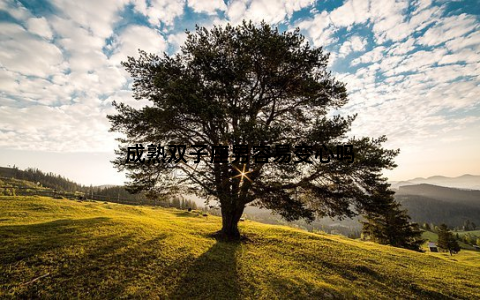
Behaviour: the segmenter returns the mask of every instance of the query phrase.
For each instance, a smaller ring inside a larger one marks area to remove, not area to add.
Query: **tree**
[[[176,196],[174,196],[171,202],[173,207],[177,208],[181,208],[181,204],[180,199]]]
[[[432,230],[431,229],[429,224],[428,223],[424,223],[423,226],[424,229],[428,231]]]
[[[466,234],[462,237],[464,238],[464,242],[467,244],[472,244],[474,243],[472,237],[469,233]]]
[[[470,220],[466,220],[464,221],[463,230],[466,231],[472,230],[471,228],[471,224]]]
[[[417,223],[411,223],[410,218],[406,210],[402,210],[400,204],[393,199],[394,192],[390,190],[386,189],[385,190],[376,192],[373,197],[377,198],[378,206],[373,210],[367,213],[364,217],[362,232],[364,239],[370,240],[382,244],[387,244],[398,247],[419,251],[421,246],[426,241],[421,238],[422,231]]]
[[[317,216],[351,217],[374,206],[374,199],[369,196],[376,189],[387,184],[381,172],[395,167],[393,159],[399,151],[381,148],[387,137],[371,138],[346,137],[356,116],[343,117],[336,113],[348,101],[345,85],[333,78],[327,69],[328,57],[321,48],[312,48],[298,30],[281,33],[263,22],[259,26],[246,22],[238,26],[215,27],[209,30],[197,26],[196,32],[188,32],[186,41],[178,54],[158,56],[141,51],[138,58],[129,57],[123,64],[133,79],[133,89],[135,100],[149,100],[151,104],[138,110],[123,103],[113,103],[119,114],[107,116],[112,124],[111,130],[123,133],[114,163],[119,170],[125,170],[130,181],[127,185],[131,192],[147,190],[163,194],[182,192],[194,192],[199,196],[212,197],[220,202],[223,227],[219,233],[232,238],[239,238],[238,222],[246,205],[250,203],[273,210],[289,221],[302,218],[311,221]],[[126,163],[127,147],[142,143],[146,145],[188,145],[187,155],[192,153],[195,145],[207,145],[205,149],[194,148],[201,154],[191,156],[188,162],[169,161],[175,151],[174,147],[163,148],[169,156],[154,163]],[[230,156],[226,162],[210,162],[219,152],[214,150],[213,146],[225,146],[231,153],[242,149],[234,145],[247,145],[246,157]],[[336,146],[344,144],[353,146],[352,162],[340,159],[340,154],[333,154]],[[279,156],[289,145],[309,161],[297,163],[301,157]],[[265,159],[252,160],[263,151]],[[267,150],[270,145],[275,151]]]
[[[449,230],[447,225],[445,224],[441,224],[438,228],[438,239],[437,246],[450,252],[450,255],[458,253],[461,249],[458,243],[454,237],[452,232]]]

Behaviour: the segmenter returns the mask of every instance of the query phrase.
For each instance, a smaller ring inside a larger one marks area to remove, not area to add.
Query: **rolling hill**
[[[44,197],[14,197],[2,196],[0,203],[0,298],[61,298],[103,299],[120,298],[176,299],[317,299],[340,298],[388,299],[400,297],[406,299],[446,299],[450,298],[471,299],[480,296],[480,252],[463,250],[452,258],[445,253],[421,253],[324,234],[310,233],[282,226],[275,226],[248,221],[241,222],[241,229],[248,239],[238,243],[217,241],[210,234],[220,228],[221,218],[212,216],[205,217],[199,213],[156,207],[136,206],[99,202],[82,202]]]
[[[403,207],[407,209],[409,214],[415,222],[423,223],[423,222],[439,224],[445,223],[453,227],[461,227],[466,220],[472,221],[480,225],[480,191],[472,190],[465,190],[438,186],[427,184],[420,184],[418,185],[401,186],[395,195],[395,199],[401,203]]]

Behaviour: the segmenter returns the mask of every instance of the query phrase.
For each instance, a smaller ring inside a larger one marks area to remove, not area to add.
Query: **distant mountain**
[[[468,190],[431,185],[432,184],[419,184],[415,185],[400,186],[395,195],[396,200],[400,202],[403,207],[407,209],[409,214],[415,222],[424,223],[424,222],[437,224],[442,223],[455,227],[461,227],[466,220],[473,221],[480,226],[480,191],[476,190]]]
[[[408,185],[421,184],[428,184],[440,186],[456,188],[465,189],[471,189],[480,190],[480,175],[474,175],[467,174],[457,177],[435,176],[424,178],[420,177],[405,181],[391,181],[392,188],[397,189],[402,186]]]

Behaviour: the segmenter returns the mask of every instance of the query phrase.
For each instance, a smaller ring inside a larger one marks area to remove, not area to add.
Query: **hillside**
[[[61,191],[68,192],[84,191],[86,188],[62,176],[51,173],[45,173],[37,169],[29,168],[25,170],[21,170],[15,167],[11,168],[5,167],[0,167],[0,178],[3,179],[10,179],[10,178],[32,182],[37,183],[44,187]]]
[[[61,196],[71,198],[85,198],[102,201],[110,201],[118,203],[129,204],[160,205],[165,205],[166,199],[147,199],[144,193],[132,194],[127,191],[124,186],[100,185],[102,186],[82,186],[62,176],[51,173],[46,173],[37,169],[29,168],[22,170],[15,168],[0,167],[0,195],[11,195],[13,194],[23,196],[37,195],[54,197]]]
[[[40,197],[5,197],[0,197],[0,275],[0,298],[120,298],[186,299],[191,298],[218,299],[265,299],[352,298],[386,299],[396,297],[441,299],[450,297],[470,299],[480,296],[480,252],[462,251],[458,255],[451,257],[444,253],[420,253],[328,235],[310,233],[286,227],[262,224],[249,221],[241,222],[241,229],[249,239],[241,243],[229,243],[217,241],[209,235],[220,227],[220,218],[212,216],[204,217],[197,213],[157,207],[132,206],[99,202],[81,202]]]
[[[443,201],[448,202],[465,205],[468,205],[472,207],[480,207],[480,191],[476,190],[465,190],[454,188],[445,187],[428,184],[420,184],[416,185],[409,185],[400,187],[397,193],[398,195],[402,195],[406,194],[411,195],[417,195],[431,198]]]
[[[472,190],[464,190],[425,184],[418,185],[403,186],[395,193],[395,199],[401,203],[403,207],[407,209],[409,214],[415,222],[423,223],[425,222],[438,224],[445,223],[453,227],[461,227],[466,219],[474,222],[480,224],[480,191]]]

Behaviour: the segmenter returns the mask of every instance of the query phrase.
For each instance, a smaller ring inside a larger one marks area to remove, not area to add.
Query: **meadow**
[[[314,299],[347,298],[384,299],[398,298],[411,299],[472,299],[480,297],[480,252],[463,250],[457,255],[451,256],[445,253],[420,253],[326,234],[312,233],[288,227],[269,225],[249,221],[241,222],[240,228],[246,238],[240,242],[217,241],[211,234],[220,228],[221,218],[213,216],[204,217],[201,213],[155,207],[126,205],[103,202],[90,202],[35,196],[1,196],[0,201],[0,299],[19,298],[101,299],[122,298],[166,299]]]

